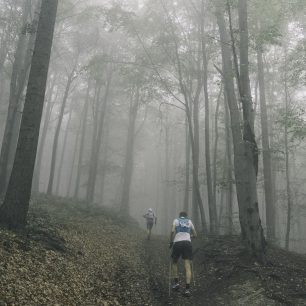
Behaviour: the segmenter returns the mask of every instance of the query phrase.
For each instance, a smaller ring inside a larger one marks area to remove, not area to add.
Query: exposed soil
[[[182,295],[184,284],[183,266],[180,266],[180,280],[182,288],[179,292],[169,292],[169,274],[170,252],[167,239],[154,235],[150,241],[146,240],[146,235],[133,220],[119,219],[113,211],[99,208],[88,209],[84,204],[51,199],[40,199],[39,202],[33,203],[27,229],[21,233],[12,232],[5,229],[0,229],[0,306],[9,305],[137,305],[282,305],[306,305],[306,256],[286,252],[277,248],[268,248],[267,265],[261,265],[249,259],[241,245],[238,237],[222,237],[208,240],[200,237],[193,242],[194,257],[193,264],[195,277],[192,286],[192,296],[187,298]]]
[[[153,267],[151,285],[156,293],[155,305],[253,305],[306,305],[306,256],[291,253],[275,248],[269,247],[267,255],[267,265],[261,265],[249,258],[245,252],[238,237],[226,237],[222,236],[209,241],[202,238],[193,241],[194,257],[193,263],[195,276],[192,288],[192,296],[187,298],[182,295],[184,284],[183,264],[180,268],[181,273],[180,280],[182,287],[181,292],[169,292],[169,249],[167,249],[167,241],[157,238],[148,242],[146,247],[148,259]]]

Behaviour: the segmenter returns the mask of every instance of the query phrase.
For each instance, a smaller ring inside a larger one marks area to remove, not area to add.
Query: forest
[[[9,252],[21,252],[20,248],[41,250],[51,243],[53,252],[68,252],[64,240],[76,252],[87,253],[74,248],[78,240],[94,239],[88,249],[96,247],[103,253],[103,244],[110,243],[113,248],[105,250],[109,259],[116,255],[116,239],[134,240],[130,243],[150,262],[159,265],[156,250],[160,248],[165,257],[172,222],[183,210],[193,222],[199,238],[195,243],[199,251],[197,256],[207,260],[203,274],[210,274],[207,262],[213,257],[232,255],[252,263],[257,278],[269,283],[265,269],[257,270],[256,265],[265,267],[275,261],[288,267],[272,273],[289,274],[296,282],[299,301],[283,296],[279,287],[269,298],[284,304],[305,305],[306,294],[299,294],[306,285],[306,270],[301,268],[306,262],[306,205],[304,201],[306,178],[306,107],[306,2],[301,0],[6,0],[0,0],[0,242],[0,273],[8,273]],[[144,302],[142,296],[130,295],[128,304],[122,298],[131,288],[99,300],[88,300],[86,295],[78,302],[72,297],[57,304],[49,300],[18,299],[0,291],[0,305],[103,305],[164,305],[166,292],[154,297],[153,282],[162,291],[161,275],[166,266],[149,279],[145,289],[155,302]],[[219,304],[214,287],[212,305],[279,305],[266,300],[237,302],[233,296],[227,297]],[[146,241],[144,214],[151,208],[156,216],[152,241]],[[204,305],[200,298],[208,292],[201,289],[190,305]],[[104,240],[104,224],[108,234],[117,231],[118,237]],[[118,222],[134,233],[133,237],[127,237]],[[136,254],[136,263],[131,260],[125,266],[136,266],[142,255]],[[0,284],[9,292],[6,279],[0,278]],[[114,269],[125,270],[121,259]],[[103,282],[96,289],[109,288]],[[101,263],[92,259],[100,270]],[[98,219],[105,214],[107,221]]]

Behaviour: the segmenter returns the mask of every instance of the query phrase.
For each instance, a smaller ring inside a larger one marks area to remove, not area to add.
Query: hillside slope
[[[101,208],[86,208],[84,204],[52,199],[41,199],[32,204],[28,227],[25,233],[14,233],[0,228],[0,306],[17,305],[129,305],[137,306],[152,305],[188,305],[192,306],[201,305],[306,305],[306,257],[274,248],[268,248],[267,265],[261,265],[249,259],[242,247],[238,237],[224,237],[208,240],[203,237],[194,240],[194,258],[193,262],[195,278],[192,287],[192,297],[184,298],[180,292],[169,292],[169,272],[170,254],[167,238],[155,236],[147,242],[145,232],[133,221],[118,218],[114,212]],[[180,283],[184,286],[183,268],[180,264]]]
[[[152,305],[151,299],[150,284],[143,275],[147,275],[143,261],[144,254],[143,243],[146,234],[138,228],[136,224],[124,224],[108,211],[99,209],[93,209],[89,211],[72,203],[65,203],[61,201],[40,199],[38,203],[33,203],[27,233],[20,234],[0,229],[0,305]]]

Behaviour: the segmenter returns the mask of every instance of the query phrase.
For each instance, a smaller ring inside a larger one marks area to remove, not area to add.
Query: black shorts
[[[182,256],[183,259],[187,259],[192,260],[192,245],[190,241],[178,241],[180,242],[176,242],[173,244],[172,253],[171,257],[172,257],[174,261],[176,261]]]
[[[147,223],[147,229],[150,230],[152,229],[154,223],[153,220],[148,220]]]

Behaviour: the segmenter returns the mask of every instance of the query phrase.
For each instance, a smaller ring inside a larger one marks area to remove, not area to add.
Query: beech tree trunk
[[[136,89],[135,98],[131,102],[129,113],[129,117],[128,132],[127,137],[126,150],[124,164],[122,178],[123,185],[122,186],[122,190],[120,206],[120,210],[121,214],[125,216],[130,214],[129,213],[130,189],[133,171],[134,161],[134,155],[135,133],[135,128],[140,99],[140,89],[138,85],[136,85]]]
[[[233,181],[232,172],[233,168],[232,161],[232,141],[230,123],[230,117],[228,105],[227,100],[226,93],[224,93],[224,107],[225,119],[226,141],[226,171],[227,191],[226,196],[227,218],[227,224],[228,234],[231,235],[233,234]]]
[[[39,140],[38,149],[37,153],[33,179],[32,188],[32,192],[37,193],[39,192],[40,177],[42,160],[45,143],[47,137],[47,133],[52,112],[53,107],[55,103],[56,97],[52,101],[52,96],[54,91],[55,85],[56,75],[54,75],[49,92],[46,102],[47,103],[46,108],[45,114],[43,122],[43,126]]]
[[[110,71],[105,90],[104,99],[103,97],[102,106],[100,112],[97,134],[95,141],[93,145],[90,163],[89,175],[87,189],[87,193],[86,197],[88,202],[90,203],[94,201],[94,195],[95,191],[96,183],[97,172],[99,164],[99,155],[101,146],[103,129],[104,127],[104,121],[106,112],[107,104],[108,104],[110,88],[112,80],[112,71]]]
[[[74,169],[75,169],[75,162],[79,145],[80,135],[80,131],[82,126],[81,121],[80,123],[77,130],[75,143],[73,152],[73,156],[71,166],[69,178],[69,180],[66,192],[66,197],[69,198],[70,196],[70,190],[72,185]]]
[[[289,101],[288,87],[287,80],[287,74],[285,71],[285,82],[284,86],[285,92],[285,116],[286,116],[284,132],[285,150],[285,165],[286,181],[287,203],[287,221],[286,228],[285,245],[285,249],[289,251],[290,243],[291,221],[292,209],[292,194],[291,187],[290,174],[289,157],[288,136],[288,129],[289,121],[288,123]],[[287,49],[286,51],[286,57],[287,55]]]
[[[51,195],[53,191],[53,186],[55,170],[57,155],[59,136],[63,119],[65,109],[69,94],[70,88],[72,84],[74,77],[77,62],[77,58],[75,64],[75,65],[70,73],[68,77],[64,95],[61,107],[57,124],[53,142],[51,159],[50,172],[48,185],[47,192],[48,195]]]
[[[105,181],[107,172],[108,155],[109,155],[108,151],[109,141],[109,133],[110,131],[109,124],[108,120],[105,125],[105,130],[104,141],[103,145],[104,149],[102,153],[103,154],[102,167],[101,179],[100,190],[100,200],[102,204],[104,200]],[[108,117],[110,114],[108,111],[107,113]]]
[[[86,97],[84,105],[82,115],[83,113],[82,126],[81,137],[79,149],[78,164],[78,166],[76,176],[76,181],[74,193],[73,198],[77,199],[79,195],[80,185],[82,170],[82,164],[83,160],[84,148],[85,139],[87,128],[87,120],[89,104],[90,83],[90,80],[88,80],[88,84],[87,88]]]
[[[60,195],[59,189],[60,187],[62,170],[65,154],[67,143],[69,131],[72,115],[72,107],[69,112],[68,119],[65,132],[64,134],[63,147],[61,153],[60,159],[57,172],[56,184],[55,193],[56,195]]]
[[[205,110],[205,161],[206,169],[207,185],[208,205],[209,209],[210,229],[210,234],[217,234],[217,213],[216,200],[213,191],[213,186],[211,170],[210,137],[210,104],[208,92],[208,64],[206,52],[206,40],[204,28],[204,1],[202,0],[201,5],[201,13],[202,17],[201,28],[200,33],[201,31],[201,46],[203,66],[203,82]]]
[[[191,146],[192,159],[193,189],[193,219],[197,221],[198,210],[199,208],[201,219],[201,223],[203,231],[207,234],[207,227],[205,213],[201,195],[200,191],[199,174],[199,117],[198,119],[199,113],[199,100],[195,98],[193,105],[193,115],[191,119],[190,109],[186,103],[186,114],[188,122],[190,142]],[[191,126],[193,121],[193,127]]]
[[[20,97],[21,93],[19,81],[19,74],[21,73],[26,42],[28,16],[30,13],[30,9],[29,4],[26,0],[23,7],[22,24],[22,28],[20,32],[15,52],[10,83],[10,92],[8,108],[7,116],[2,143],[1,149],[0,160],[0,195],[4,194],[7,186],[9,175],[9,170],[8,168],[11,148],[13,139],[13,135],[14,127],[17,116],[18,106],[20,101]]]
[[[248,50],[247,11],[246,0],[239,0],[240,50],[240,71],[241,97],[243,109],[243,132],[241,128],[240,113],[238,107],[235,91],[232,71],[233,67],[231,57],[230,40],[227,35],[224,17],[222,10],[218,7],[216,13],[220,34],[223,68],[223,75],[230,113],[232,132],[234,147],[234,165],[239,212],[239,217],[241,228],[242,237],[250,254],[259,259],[263,259],[266,245],[258,209],[256,182],[257,170],[256,149],[257,149],[253,130],[250,93],[249,89],[248,60]]]
[[[50,58],[52,42],[58,2],[58,0],[43,0],[41,10],[38,26],[37,34],[32,61],[27,90],[16,153],[12,171],[3,205],[0,208],[0,221],[10,227],[21,227],[25,226],[28,212],[34,166],[39,135],[39,131],[42,113],[46,84]]]
[[[221,95],[223,90],[221,85],[220,90],[216,103],[215,118],[214,122],[215,138],[213,152],[213,181],[212,185],[213,191],[213,198],[214,196],[216,207],[217,205],[217,156],[218,148],[219,136],[218,125],[219,117],[220,101]],[[216,231],[219,232],[218,219],[218,215],[216,215],[217,220],[216,221]]]
[[[260,114],[261,120],[262,140],[263,162],[264,186],[265,193],[266,215],[267,237],[268,240],[273,241],[275,240],[275,214],[273,194],[272,175],[272,164],[271,157],[269,136],[268,123],[267,108],[266,103],[265,82],[265,78],[263,65],[262,52],[261,46],[258,46],[257,53],[258,75],[259,88],[260,98]]]
[[[185,182],[184,201],[183,206],[185,211],[188,213],[189,209],[189,202],[190,195],[189,197],[190,185],[190,143],[188,129],[188,124],[187,119],[186,117],[185,128],[185,134],[186,132],[185,139]]]

